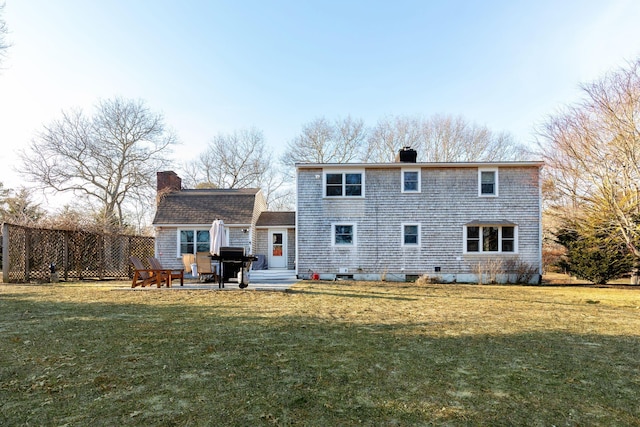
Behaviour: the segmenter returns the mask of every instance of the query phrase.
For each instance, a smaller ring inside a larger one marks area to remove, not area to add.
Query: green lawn
[[[447,285],[331,282],[299,283],[290,292],[153,290],[113,290],[114,284],[0,285],[0,425],[102,426],[131,425],[327,426],[502,425],[583,425],[621,426],[640,425],[640,289]]]

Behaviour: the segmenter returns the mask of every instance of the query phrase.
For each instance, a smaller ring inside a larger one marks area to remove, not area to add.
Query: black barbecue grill
[[[224,282],[233,277],[236,277],[238,272],[241,271],[241,278],[239,282],[239,287],[244,288],[248,286],[244,283],[244,277],[245,271],[248,271],[252,262],[257,260],[257,257],[250,255],[245,255],[244,247],[221,247],[218,255],[212,255],[212,261],[219,261],[222,267],[219,276],[219,288],[224,288]]]

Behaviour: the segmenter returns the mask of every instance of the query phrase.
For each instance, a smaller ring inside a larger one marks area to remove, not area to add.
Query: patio
[[[228,291],[285,291],[299,281],[301,281],[294,276],[286,278],[270,279],[262,279],[254,281],[250,281],[248,287],[244,289],[240,289],[238,283],[234,282],[225,282],[224,288],[220,289],[217,281],[205,282],[200,282],[197,278],[185,277],[183,286],[174,283],[171,288],[151,286],[131,288],[130,284],[124,284],[114,287],[115,290],[144,291],[177,290],[195,290]]]

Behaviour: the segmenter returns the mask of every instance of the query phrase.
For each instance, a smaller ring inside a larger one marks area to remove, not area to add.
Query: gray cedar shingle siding
[[[296,249],[295,242],[296,244],[296,232],[295,228],[288,228],[287,231],[287,269],[293,270],[295,269]]]
[[[246,255],[251,253],[249,228],[232,227],[228,229],[229,237],[229,246],[234,247],[244,247]],[[247,230],[246,234],[244,230]]]
[[[257,229],[256,236],[254,243],[254,255],[263,255],[268,258],[269,249],[269,245],[268,238],[269,237],[267,229]]]
[[[260,193],[256,200],[252,216],[251,225],[252,223],[250,238],[251,244],[250,251],[251,255],[256,253],[256,245],[257,233],[256,224],[259,219],[261,215],[267,208],[266,201],[261,192]]]
[[[156,243],[155,254],[165,268],[183,268],[182,258],[181,260],[177,254],[177,228],[173,227],[166,227],[156,231]]]
[[[478,197],[478,167],[450,164],[436,167],[423,164],[398,164],[394,166],[358,165],[365,168],[365,198],[323,198],[322,167],[299,167],[297,180],[298,214],[297,230],[298,240],[298,272],[302,275],[309,271],[327,274],[338,274],[340,268],[348,268],[348,274],[417,274],[434,273],[435,267],[440,267],[442,274],[473,274],[476,264],[497,255],[463,254],[463,226],[472,221],[510,221],[518,225],[519,253],[515,255],[499,254],[500,259],[517,258],[538,268],[540,264],[540,215],[539,164],[511,165],[499,167],[499,197]],[[332,246],[332,225],[336,222],[355,223],[357,245],[353,247]],[[416,194],[401,192],[401,167],[421,169],[421,192]],[[421,223],[421,246],[416,248],[401,246],[402,223]],[[498,167],[487,163],[485,167]]]

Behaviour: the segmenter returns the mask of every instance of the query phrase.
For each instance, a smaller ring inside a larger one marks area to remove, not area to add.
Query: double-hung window
[[[402,246],[409,247],[418,247],[421,243],[420,232],[421,228],[419,223],[402,223]]]
[[[501,246],[502,252],[515,252],[515,227],[509,226],[503,226],[501,229]]]
[[[332,223],[332,245],[338,247],[340,246],[345,247],[352,246],[356,246],[356,225],[353,223]]]
[[[360,197],[364,196],[364,173],[361,171],[347,171],[343,172],[326,172],[324,176],[325,182],[325,197]]]
[[[489,168],[478,169],[478,195],[481,197],[485,197],[498,196],[498,169],[494,168],[488,169]]]
[[[517,252],[517,226],[513,225],[474,225],[465,225],[465,242],[464,253],[513,253]]]
[[[402,169],[402,193],[418,193],[421,191],[420,184],[420,169]]]
[[[178,256],[185,254],[194,254],[198,252],[210,252],[210,235],[209,230],[181,229],[178,233]]]

